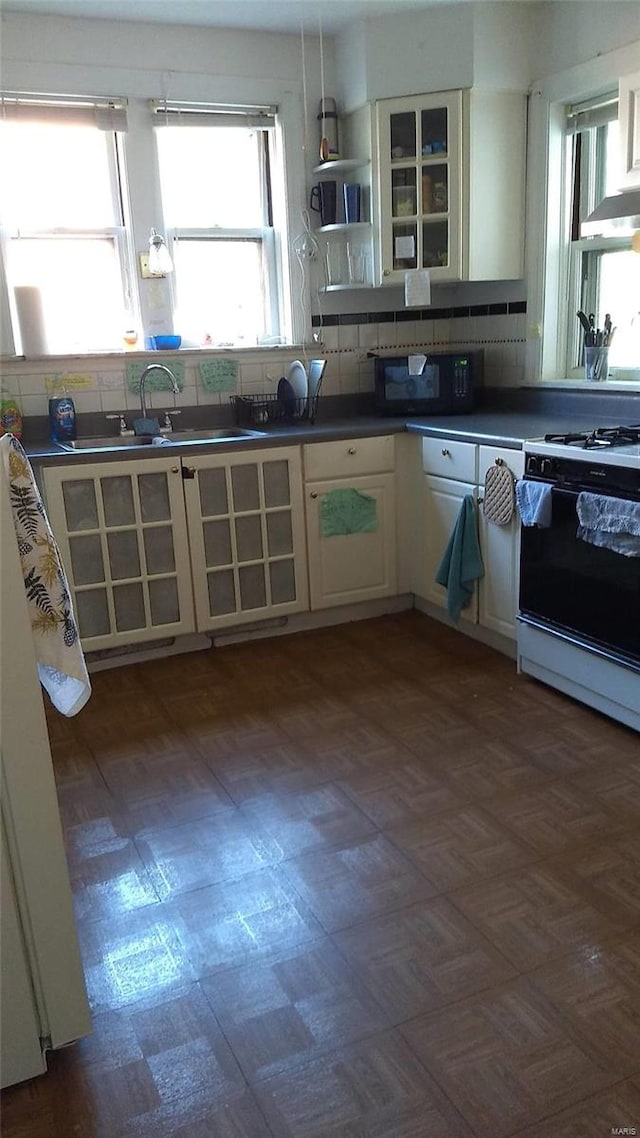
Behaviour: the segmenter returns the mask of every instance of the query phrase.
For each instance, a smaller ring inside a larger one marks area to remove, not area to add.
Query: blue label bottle
[[[55,442],[64,442],[74,440],[76,436],[76,413],[73,401],[70,397],[65,396],[49,399],[49,406],[50,438]]]

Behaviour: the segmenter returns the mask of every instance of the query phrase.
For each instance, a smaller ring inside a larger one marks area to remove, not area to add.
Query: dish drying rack
[[[237,426],[258,426],[270,423],[292,423],[301,421],[314,422],[317,410],[319,393],[312,397],[298,398],[281,398],[275,392],[255,395],[236,395],[231,397],[235,412],[235,421]]]

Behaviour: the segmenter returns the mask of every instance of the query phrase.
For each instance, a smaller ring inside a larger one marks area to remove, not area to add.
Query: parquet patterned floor
[[[51,1057],[49,1075],[4,1092],[3,1138],[522,1138],[606,1138],[614,1127],[640,1127],[640,743],[637,734],[516,673],[513,662],[416,613],[131,666],[94,676],[94,697],[76,720],[48,717],[94,1029],[91,1037]]]

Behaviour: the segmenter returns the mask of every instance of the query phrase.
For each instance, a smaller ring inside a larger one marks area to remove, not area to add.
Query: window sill
[[[40,363],[47,364],[52,361],[63,360],[111,359],[115,360],[132,359],[157,360],[178,355],[196,358],[205,355],[219,354],[248,355],[266,352],[287,352],[304,352],[303,345],[287,344],[278,345],[257,345],[250,347],[231,347],[205,346],[194,348],[182,348],[171,350],[119,350],[89,351],[82,353],[75,352],[37,356],[13,355],[0,356],[3,363]]]
[[[596,382],[567,378],[568,379],[540,380],[538,385],[547,389],[557,388],[562,389],[597,391],[608,391],[617,390],[629,393],[640,393],[640,380],[608,380]]]

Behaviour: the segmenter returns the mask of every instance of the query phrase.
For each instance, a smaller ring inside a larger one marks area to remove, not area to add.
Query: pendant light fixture
[[[159,276],[163,276],[169,273],[173,272],[173,263],[163,236],[157,233],[156,229],[152,227],[149,240],[149,270],[152,275]]]

